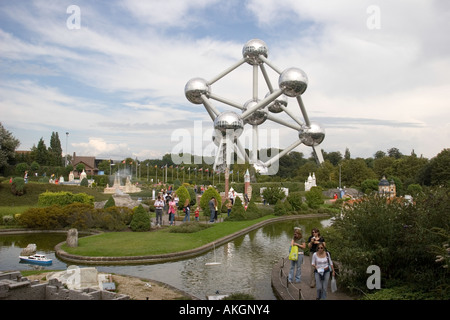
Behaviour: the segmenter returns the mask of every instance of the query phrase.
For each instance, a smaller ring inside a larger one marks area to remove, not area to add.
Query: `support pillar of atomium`
[[[262,173],[267,173],[267,169],[280,158],[302,143],[307,146],[312,147],[319,164],[323,162],[322,152],[319,146],[325,138],[325,131],[318,122],[310,121],[301,97],[308,85],[308,79],[306,73],[298,68],[279,69],[268,60],[268,47],[262,40],[254,39],[247,42],[243,47],[241,59],[208,81],[202,78],[194,78],[188,81],[185,87],[186,98],[193,104],[203,104],[214,123],[215,132],[213,136],[214,141],[218,147],[214,167],[222,170],[229,168],[230,160],[226,153],[232,150],[243,157]],[[258,146],[258,127],[268,120],[275,122],[283,126],[296,130],[298,139],[287,148],[264,163],[257,158]],[[243,103],[232,101],[216,94],[211,91],[212,85],[245,63],[252,65],[252,96]],[[245,125],[252,125],[253,138],[251,159],[248,158],[238,139],[242,132]],[[260,70],[268,89],[268,93],[261,100],[258,96],[258,74]],[[287,97],[296,98],[303,121],[287,108]],[[241,113],[229,111],[220,112],[209,100],[213,100],[223,103],[240,110]],[[266,65],[275,72],[279,74],[278,83],[278,88],[274,88],[268,76]],[[294,122],[288,122],[276,115],[283,112],[288,115]],[[233,144],[232,149],[228,144]]]

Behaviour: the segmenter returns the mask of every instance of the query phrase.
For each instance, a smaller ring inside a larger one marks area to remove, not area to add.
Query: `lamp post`
[[[69,132],[66,132],[66,153],[65,166],[69,165],[68,164],[68,152],[67,154],[68,150],[67,152],[68,148],[67,150],[68,142],[68,138]]]

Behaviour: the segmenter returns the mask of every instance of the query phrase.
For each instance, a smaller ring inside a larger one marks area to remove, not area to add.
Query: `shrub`
[[[12,194],[18,196],[23,196],[21,195],[25,194],[25,183],[23,178],[22,178],[16,177],[18,178],[14,178],[11,185],[11,190]]]
[[[66,226],[72,228],[76,228],[80,230],[84,230],[93,228],[97,227],[96,222],[97,211],[92,205],[81,203],[73,203],[63,207],[62,209],[65,215],[66,219]]]
[[[19,224],[27,228],[32,228],[46,230],[62,229],[67,225],[65,213],[60,206],[56,205],[42,208],[31,208],[22,213],[18,218]]]
[[[322,189],[319,187],[313,187],[305,194],[306,202],[310,208],[317,209],[324,202],[322,193]]]
[[[170,233],[194,233],[205,229],[211,227],[211,225],[195,222],[186,222],[182,224],[174,227],[169,230]]]
[[[240,197],[236,197],[229,217],[226,218],[226,220],[233,221],[239,221],[246,220],[246,213],[241,201]]]
[[[115,206],[115,202],[113,197],[111,195],[106,202],[104,206],[104,210],[105,209]]]
[[[208,204],[212,197],[213,197],[217,200],[218,206],[216,207],[221,208],[221,199],[220,195],[215,188],[211,187],[205,191],[201,197],[200,202],[200,206],[204,213],[208,214],[209,216],[210,212]]]
[[[88,182],[87,178],[83,178],[81,182],[80,181],[80,186],[88,187],[89,186],[89,182]]]
[[[437,231],[440,228],[446,230],[450,229],[450,202],[448,189],[442,188],[437,188],[427,192],[422,196],[415,198],[415,204],[410,204],[399,199],[389,201],[383,197],[370,197],[347,208],[342,215],[337,216],[327,238],[327,247],[336,255],[335,259],[340,261],[342,265],[340,278],[344,286],[366,290],[367,266],[376,265],[382,270],[381,288],[390,288],[403,285],[414,286],[416,291],[433,292],[436,299],[449,299],[450,293],[450,287],[448,281],[448,269],[438,262],[436,257],[439,253],[435,249],[448,241],[448,235]]]
[[[277,203],[278,200],[280,200],[284,199],[286,195],[285,194],[283,190],[279,187],[275,186],[270,186],[265,189],[264,189],[262,195],[263,193],[264,198],[269,204],[273,204]]]
[[[178,206],[179,209],[182,209],[187,198],[190,202],[190,195],[188,191],[185,186],[180,186],[176,191],[176,193],[179,199]]]
[[[71,204],[76,202],[93,205],[94,203],[94,197],[86,194],[87,193],[82,193],[74,194],[70,192],[60,191],[62,192],[48,192],[48,191],[39,195],[38,201],[38,205],[43,207],[44,206],[58,205],[63,206]]]
[[[286,208],[282,200],[278,200],[275,205],[274,208],[274,213],[276,216],[280,216],[288,214],[287,213]]]
[[[287,200],[292,207],[292,210],[296,211],[300,211],[302,207],[302,193],[300,192],[293,192],[288,195]]]
[[[131,230],[140,232],[144,231],[148,231],[150,228],[150,219],[149,215],[143,207],[142,205],[139,205],[134,211],[132,219],[130,225]]]

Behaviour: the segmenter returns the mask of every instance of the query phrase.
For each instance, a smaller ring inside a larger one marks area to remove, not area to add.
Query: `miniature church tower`
[[[310,191],[311,188],[317,186],[316,183],[316,178],[314,172],[311,177],[311,173],[310,173],[308,178],[305,182],[305,191]]]

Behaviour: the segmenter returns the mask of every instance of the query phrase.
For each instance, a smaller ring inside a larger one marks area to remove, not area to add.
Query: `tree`
[[[345,150],[344,159],[347,160],[351,159],[351,155],[349,150],[347,147]]]
[[[49,161],[49,165],[54,166],[61,166],[63,162],[62,161],[62,149],[60,140],[58,134],[58,132],[52,132],[52,134],[50,140],[50,146],[48,150]]]
[[[43,166],[48,165],[48,161],[49,157],[47,148],[44,141],[42,137],[41,138],[38,143],[38,145],[37,147],[33,146],[32,151],[34,154],[35,160],[39,165]]]
[[[20,141],[14,137],[11,133],[4,128],[0,121],[0,173],[4,173],[5,169],[15,157],[15,152],[20,143]]]
[[[445,185],[450,186],[450,148],[448,148],[443,150],[435,157],[430,161],[431,171],[431,181],[432,185]]]
[[[389,157],[394,157],[392,158],[398,159],[402,157],[402,153],[400,152],[398,148],[393,147],[393,148],[388,149],[387,152]]]
[[[361,158],[345,160],[342,163],[341,175],[342,181],[342,185],[350,187],[351,186],[360,186],[363,181],[367,179],[375,179],[376,177],[372,169],[368,168],[365,160]]]

